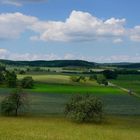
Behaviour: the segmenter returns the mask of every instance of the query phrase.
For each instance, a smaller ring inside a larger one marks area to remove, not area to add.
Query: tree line
[[[28,77],[25,77],[19,81],[18,82],[17,75],[14,71],[9,71],[5,69],[7,68],[3,67],[0,67],[0,84],[2,84],[6,86],[6,87],[13,88],[19,87],[24,88],[33,88],[34,84],[34,79],[33,81],[32,77],[26,76]]]

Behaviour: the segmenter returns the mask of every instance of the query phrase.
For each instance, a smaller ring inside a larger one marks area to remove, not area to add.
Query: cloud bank
[[[34,60],[76,60],[80,59],[81,60],[85,60],[93,62],[97,62],[101,63],[106,62],[104,63],[111,62],[140,62],[140,54],[138,54],[138,53],[132,56],[126,55],[115,55],[105,56],[91,57],[87,57],[80,54],[76,55],[75,54],[67,53],[63,55],[60,56],[53,53],[47,54],[41,54],[25,53],[13,53],[5,49],[1,48],[0,49],[0,59],[18,60],[22,60],[20,61],[27,60],[31,60],[29,61]]]
[[[132,41],[140,41],[140,26],[135,26],[134,28],[128,29],[125,27],[126,19],[118,19],[114,18],[114,17],[109,19],[103,20],[94,16],[89,13],[80,11],[74,11],[76,10],[72,11],[68,18],[63,21],[43,21],[33,16],[25,15],[21,13],[4,13],[0,14],[0,39],[14,39],[20,37],[21,34],[29,30],[36,34],[35,35],[30,37],[31,40],[52,41],[69,42],[96,41],[104,40],[108,40],[114,43],[122,43],[124,38],[127,38]]]

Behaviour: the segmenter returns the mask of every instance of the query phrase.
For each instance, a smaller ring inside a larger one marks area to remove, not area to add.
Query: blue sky
[[[0,59],[27,60],[38,60],[43,59],[47,60],[62,59],[80,59],[97,62],[140,62],[140,16],[139,18],[140,8],[139,10],[140,1],[138,0],[69,0],[0,0]]]

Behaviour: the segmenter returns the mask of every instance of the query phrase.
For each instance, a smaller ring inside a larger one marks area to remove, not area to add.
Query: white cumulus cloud
[[[65,22],[59,21],[53,21],[39,22],[33,25],[32,28],[32,29],[40,34],[40,36],[36,37],[38,36],[34,37],[34,38],[46,41],[91,41],[96,39],[105,38],[121,37],[122,36],[125,34],[125,30],[124,26],[125,22],[125,19],[118,19],[112,18],[104,21],[86,12],[76,11],[72,11],[69,17],[69,18],[66,19]]]
[[[16,38],[20,36],[21,34],[22,33],[32,25],[36,22],[37,22],[37,18],[35,17],[27,16],[20,13],[7,13],[5,14],[0,14],[0,39],[7,39]]]
[[[128,38],[132,41],[140,41],[140,26],[136,26],[133,28],[127,29],[125,26],[126,19],[120,19],[112,18],[104,20],[101,19],[94,16],[89,13],[80,11],[75,11],[75,10],[70,13],[70,14],[68,18],[63,21],[47,21],[41,20],[36,17],[28,15],[25,15],[21,13],[4,13],[0,14],[0,40],[3,39],[12,39],[20,37],[20,35],[28,30],[32,31],[35,34],[29,38],[32,40],[51,41],[72,42],[76,41],[79,42],[85,41],[104,40],[108,40],[114,43],[119,43],[123,42],[123,38]]]

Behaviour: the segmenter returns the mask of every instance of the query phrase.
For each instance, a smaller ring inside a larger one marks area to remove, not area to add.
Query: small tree
[[[35,67],[33,70],[37,72],[42,71],[40,67]]]
[[[26,71],[29,72],[30,70],[30,68],[27,68]]]
[[[65,109],[65,113],[67,117],[77,122],[93,122],[91,121],[101,122],[102,116],[102,101],[95,97],[87,95],[85,96],[78,95],[78,96],[73,97],[66,105]]]
[[[15,91],[6,97],[4,99],[1,104],[1,110],[3,115],[12,116],[18,116],[19,114],[19,113],[25,105],[26,101],[27,97],[26,99],[26,94],[24,93],[23,92],[21,89],[16,89]]]
[[[24,74],[27,73],[23,70],[20,70],[19,73],[20,74]]]
[[[92,74],[89,78],[89,80],[93,81],[91,80],[97,80],[97,75],[95,73],[93,76]]]
[[[98,76],[96,81],[97,81],[98,84],[107,86],[108,84],[108,82],[106,78],[102,75]]]
[[[33,88],[34,84],[34,79],[33,81],[32,77],[28,76],[26,77],[24,77],[21,82],[21,87],[24,88]]]
[[[0,72],[0,83],[3,83],[5,81],[5,77],[3,73],[4,72]]]
[[[101,77],[97,79],[97,82],[98,84],[107,86],[108,85],[108,81],[104,78],[101,78]]]
[[[117,77],[118,76],[116,71],[108,70],[104,70],[103,72],[103,76],[104,75],[106,79],[116,79]]]
[[[0,84],[5,82],[5,77],[6,67],[1,65],[0,63]]]
[[[5,77],[6,83],[8,87],[12,87],[12,88],[16,87],[17,81],[17,76],[15,72],[11,72],[7,71]]]
[[[102,79],[102,84],[106,86],[108,86],[108,81],[106,79]]]
[[[6,71],[6,67],[0,64],[0,69],[1,73],[2,71]]]

